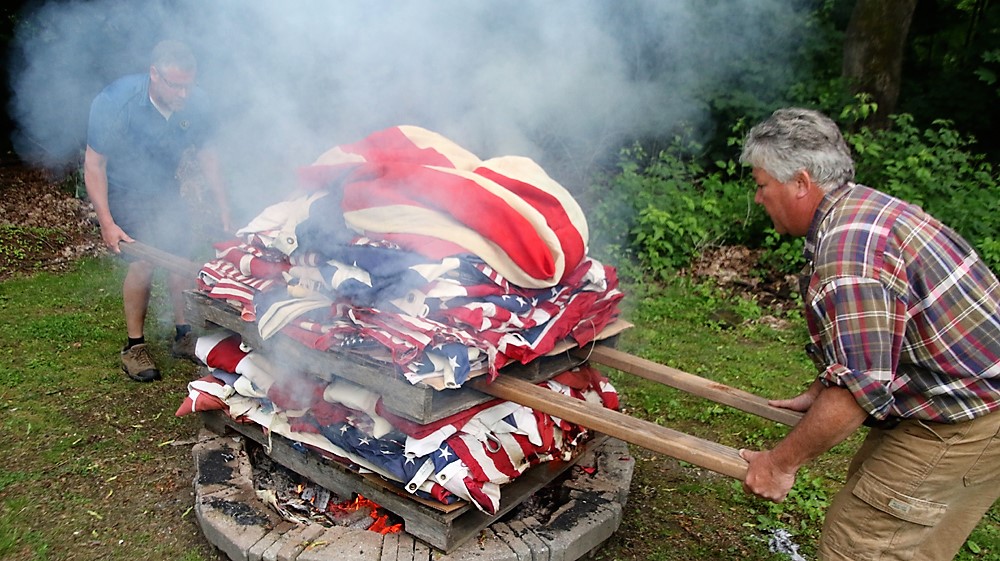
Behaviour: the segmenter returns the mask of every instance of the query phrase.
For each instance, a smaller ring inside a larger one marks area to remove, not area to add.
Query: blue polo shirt
[[[196,87],[191,90],[183,110],[174,112],[167,120],[160,114],[149,98],[149,74],[136,74],[123,77],[108,85],[92,102],[87,135],[88,145],[107,158],[108,199],[119,204],[129,200],[139,203],[169,197],[179,197],[178,166],[185,151],[190,148],[199,148],[204,145],[212,124],[210,103],[204,91]]]

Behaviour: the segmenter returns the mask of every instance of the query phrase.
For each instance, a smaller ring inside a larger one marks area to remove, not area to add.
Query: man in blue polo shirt
[[[120,254],[120,243],[140,242],[185,258],[190,257],[191,237],[190,211],[181,197],[178,167],[189,150],[194,150],[202,171],[216,198],[222,228],[229,230],[227,200],[217,161],[206,143],[212,130],[212,113],[206,94],[195,85],[197,67],[195,58],[187,45],[167,39],[154,48],[148,73],[124,76],[107,86],[93,101],[90,113],[84,169],[87,192],[96,212],[104,242],[115,254]],[[150,262],[128,258],[128,267],[123,283],[123,300],[128,340],[121,354],[122,369],[133,380],[148,382],[162,378],[145,344],[144,329],[154,269]],[[168,282],[176,331],[172,349],[173,355],[194,360],[194,335],[184,317],[183,291],[191,284],[191,279],[171,272]]]

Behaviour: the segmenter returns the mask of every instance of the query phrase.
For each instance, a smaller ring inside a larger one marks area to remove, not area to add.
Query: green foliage
[[[601,200],[590,216],[595,238],[592,242],[596,255],[632,256],[644,271],[651,272],[654,278],[661,278],[669,272],[685,266],[703,249],[714,244],[745,242],[751,235],[750,231],[763,232],[763,215],[753,203],[749,180],[744,175],[744,169],[731,159],[705,163],[701,145],[679,135],[668,148],[651,155],[638,143],[621,152],[618,173],[605,179]],[[735,132],[744,125],[741,120],[732,128]],[[729,143],[738,143],[734,134]]]
[[[955,124],[955,128],[980,139],[982,152],[996,165],[1000,162],[1000,138],[995,133],[1000,112],[996,97],[1000,92],[996,80],[1000,68],[1000,4],[993,2],[958,0],[938,0],[934,2],[919,2],[910,27],[902,59],[902,76],[899,103],[896,113],[910,113],[921,128],[931,126],[933,119],[946,119]]]
[[[760,264],[764,270],[782,274],[797,274],[804,264],[802,253],[803,240],[777,235],[764,214],[753,202],[751,187],[744,170],[731,159],[707,163],[699,144],[678,136],[669,148],[651,156],[639,144],[622,151],[618,174],[606,179],[605,195],[593,215],[594,230],[601,233],[595,246],[623,261],[639,265],[632,273],[636,279],[646,273],[658,280],[688,265],[694,256],[714,244],[740,244],[764,249]],[[997,174],[984,155],[975,152],[976,140],[957,132],[949,121],[937,120],[931,128],[918,129],[911,114],[893,115],[893,128],[884,131],[866,128],[844,134],[855,155],[858,181],[923,207],[968,240],[994,271],[1000,268],[1000,187]],[[863,94],[835,113],[844,124],[861,123],[875,112],[878,106]],[[746,122],[740,120],[733,125],[728,143],[736,154]]]
[[[983,561],[1000,558],[1000,514],[998,514],[997,507],[994,507],[972,533],[956,557],[955,561]]]
[[[985,65],[978,68],[975,71],[976,76],[984,83],[989,86],[996,86],[997,82],[997,72],[993,66],[997,63],[1000,63],[1000,48],[982,53],[982,59]],[[1000,88],[996,88],[997,95],[1000,95]]]
[[[762,253],[759,264],[767,270],[777,271],[782,274],[798,274],[805,265],[805,259],[803,255],[804,238],[794,238],[778,234],[773,228],[769,228],[761,245],[766,250]]]
[[[741,493],[740,498],[755,515],[755,522],[748,525],[764,530],[789,529],[795,534],[813,539],[817,538],[830,502],[831,484],[826,478],[813,474],[808,468],[802,468],[799,473],[794,485],[783,502],[777,503],[754,501],[744,496],[740,482],[733,482],[734,493]]]
[[[709,224],[720,217],[716,200],[712,198],[703,198],[697,200],[690,196],[681,196],[675,211],[662,210],[649,205],[640,212],[637,224],[632,231],[638,257],[656,277],[662,278],[669,272],[685,265],[710,241]]]
[[[1000,178],[982,154],[974,153],[975,139],[957,132],[950,121],[936,120],[932,126],[921,131],[910,114],[892,116],[893,126],[890,130],[872,130],[867,127],[845,137],[855,153],[858,181],[920,206],[941,221],[954,229],[975,247],[994,271],[1000,270],[1000,245],[994,236],[1000,229]]]
[[[43,255],[50,254],[63,244],[65,240],[65,235],[57,229],[9,224],[0,224],[0,273],[4,273],[9,268],[13,270],[19,269],[14,264],[37,261]]]
[[[73,194],[77,198],[84,198],[86,195],[86,188],[84,180],[84,174],[83,165],[71,167],[58,184],[61,190],[69,194]]]

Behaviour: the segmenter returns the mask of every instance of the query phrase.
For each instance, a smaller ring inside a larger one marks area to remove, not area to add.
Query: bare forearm
[[[114,222],[110,212],[108,201],[108,185],[106,171],[106,161],[103,155],[98,153],[88,146],[86,150],[84,165],[84,180],[88,197],[95,210],[99,222],[102,227],[106,226]]]
[[[836,387],[827,388],[813,385],[806,392],[790,401],[802,406],[806,413],[785,438],[771,450],[759,451],[741,450],[740,455],[749,463],[744,488],[747,492],[772,501],[781,502],[794,484],[797,471],[804,464],[817,457],[848,437],[863,423],[866,413],[856,402],[848,390]]]
[[[867,415],[848,390],[838,387],[821,388],[812,405],[803,417],[790,432],[772,451],[772,460],[784,470],[794,471],[806,463],[824,453],[850,436],[861,426]]]

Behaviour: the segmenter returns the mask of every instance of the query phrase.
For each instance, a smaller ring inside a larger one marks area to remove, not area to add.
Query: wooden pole
[[[193,278],[197,275],[201,268],[201,266],[193,262],[137,241],[128,243],[122,242],[119,247],[124,254],[146,261],[175,273],[183,275],[189,275]]]
[[[465,383],[477,390],[495,397],[523,405],[631,443],[646,449],[664,454],[742,481],[747,474],[747,463],[740,457],[736,449],[671,429],[609,409],[597,404],[570,397],[522,380],[501,375],[492,382],[477,378]]]
[[[571,352],[577,358],[584,359],[670,386],[688,393],[730,406],[755,415],[790,426],[795,425],[802,417],[801,413],[771,406],[765,398],[750,393],[629,354],[604,345],[595,345],[585,348],[575,349]]]

